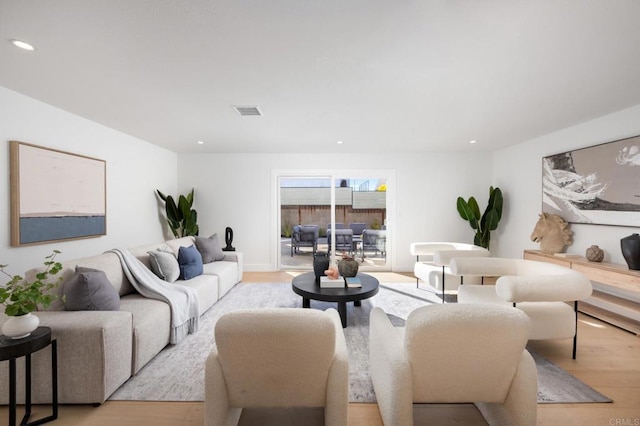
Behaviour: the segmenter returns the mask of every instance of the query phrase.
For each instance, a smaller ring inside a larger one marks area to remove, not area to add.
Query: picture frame
[[[640,135],[543,157],[542,162],[542,212],[561,215],[569,223],[640,227]]]
[[[17,141],[10,141],[10,191],[11,213],[11,246],[22,246],[96,237],[106,235],[106,161],[86,156]]]

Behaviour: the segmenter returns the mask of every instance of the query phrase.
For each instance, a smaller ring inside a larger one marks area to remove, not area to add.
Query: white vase
[[[29,313],[21,316],[11,316],[2,326],[2,333],[6,336],[15,339],[23,338],[28,336],[39,326],[39,318],[35,315]]]

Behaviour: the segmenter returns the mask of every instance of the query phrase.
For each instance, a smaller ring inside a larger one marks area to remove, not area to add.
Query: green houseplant
[[[462,197],[458,197],[457,202],[457,208],[458,212],[463,219],[469,221],[471,228],[475,230],[474,244],[484,248],[489,249],[490,241],[490,232],[496,229],[501,218],[503,203],[503,196],[500,188],[495,188],[491,186],[489,192],[489,199],[488,204],[481,217],[480,210],[476,200],[472,195],[467,202]]]
[[[196,210],[192,208],[194,200],[194,188],[186,195],[179,195],[177,204],[171,195],[167,196],[160,191],[156,190],[158,195],[165,203],[167,222],[173,234],[177,238],[188,236],[197,236],[199,231],[197,220],[197,214]]]
[[[4,313],[11,318],[3,324],[2,329],[3,334],[15,338],[27,337],[39,324],[39,318],[30,314],[37,310],[39,306],[47,308],[56,297],[49,292],[60,284],[62,277],[50,283],[47,279],[59,273],[62,268],[61,264],[54,259],[61,252],[54,250],[52,254],[44,258],[45,271],[37,273],[34,281],[29,281],[18,275],[11,276],[5,269],[8,265],[0,265],[0,272],[11,279],[0,289],[0,305],[5,306]]]

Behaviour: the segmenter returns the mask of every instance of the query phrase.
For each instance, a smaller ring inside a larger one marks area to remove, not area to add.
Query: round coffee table
[[[347,328],[346,315],[346,302],[354,302],[354,306],[361,306],[361,300],[369,298],[378,293],[379,289],[379,283],[377,279],[367,274],[362,273],[356,274],[361,282],[362,287],[358,288],[321,288],[316,279],[314,272],[308,272],[295,277],[292,281],[292,290],[303,298],[303,308],[310,308],[310,300],[314,300],[330,302],[337,302],[338,306],[338,310],[343,328]]]

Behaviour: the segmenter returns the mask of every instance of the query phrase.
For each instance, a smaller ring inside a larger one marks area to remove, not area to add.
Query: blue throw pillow
[[[202,256],[194,245],[187,247],[179,247],[178,260],[180,271],[180,278],[184,280],[188,280],[202,274],[203,272],[203,265]]]

